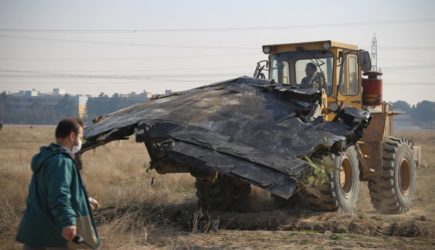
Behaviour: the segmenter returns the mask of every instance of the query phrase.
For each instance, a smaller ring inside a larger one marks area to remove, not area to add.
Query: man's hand
[[[75,225],[71,225],[73,226],[68,226],[63,228],[62,231],[62,237],[69,241],[72,240],[77,233],[77,229]]]
[[[92,209],[93,210],[95,210],[99,208],[100,206],[98,202],[98,201],[91,197],[89,197],[89,202]]]

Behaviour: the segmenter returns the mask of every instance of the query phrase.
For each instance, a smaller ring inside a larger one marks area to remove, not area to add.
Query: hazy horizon
[[[356,2],[314,0],[307,2],[275,1],[108,1],[34,1],[0,1],[0,92],[36,89],[42,92],[48,92],[55,88],[61,88],[72,94],[89,94],[95,96],[102,92],[110,96],[114,93],[144,92],[162,93],[167,89],[178,91],[245,75],[252,75],[256,62],[265,58],[260,45],[319,40],[335,40],[357,45],[361,48],[369,51],[374,32],[378,41],[378,66],[384,71],[384,99],[388,101],[403,100],[413,104],[423,100],[435,101],[435,13],[435,1],[366,1],[364,5]]]

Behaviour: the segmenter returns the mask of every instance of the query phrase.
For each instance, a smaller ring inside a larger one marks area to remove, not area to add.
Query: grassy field
[[[423,165],[418,169],[417,186],[417,195],[414,209],[406,215],[381,216],[375,213],[367,195],[367,188],[363,184],[357,213],[353,215],[342,215],[334,213],[319,213],[311,211],[280,210],[273,207],[267,194],[255,188],[246,213],[216,213],[201,217],[196,204],[194,180],[189,174],[176,174],[160,175],[148,169],[149,159],[143,144],[137,144],[132,140],[112,143],[89,152],[83,156],[84,166],[83,174],[89,194],[99,200],[102,207],[96,214],[98,229],[102,239],[102,249],[199,248],[299,248],[303,249],[354,248],[386,248],[431,249],[435,248],[434,241],[435,187],[435,131],[420,131],[398,133],[414,140],[423,147]],[[20,245],[13,241],[20,217],[25,206],[28,184],[31,177],[30,164],[31,157],[39,151],[39,147],[53,141],[54,127],[5,126],[0,132],[0,249],[20,249]],[[213,232],[192,234],[194,216],[200,219],[204,218],[219,221],[219,231]]]

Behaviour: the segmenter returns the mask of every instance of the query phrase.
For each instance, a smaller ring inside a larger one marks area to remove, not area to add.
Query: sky
[[[218,1],[196,0],[151,1],[77,0],[73,1],[55,0],[0,0],[0,91],[16,92],[20,90],[36,89],[42,92],[50,92],[54,88],[61,88],[72,94],[89,94],[95,96],[102,92],[111,95],[115,93],[144,92],[161,93],[168,89],[180,91],[244,75],[252,75],[257,61],[268,58],[262,52],[261,46],[265,44],[287,43],[322,40],[335,40],[356,45],[370,52],[372,39],[375,33],[378,44],[378,65],[384,73],[384,99],[388,101],[404,100],[412,104],[425,100],[435,101],[435,1],[372,0],[360,1],[330,0],[291,1],[223,0]]]

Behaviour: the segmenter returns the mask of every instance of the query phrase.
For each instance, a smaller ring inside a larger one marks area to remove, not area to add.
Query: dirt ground
[[[159,175],[153,171],[147,169],[149,159],[142,144],[137,144],[132,140],[112,143],[85,154],[83,159],[85,164],[84,175],[89,193],[100,201],[102,208],[95,213],[102,242],[101,249],[226,249],[230,248],[255,249],[345,249],[353,248],[408,249],[435,249],[435,153],[435,131],[418,131],[416,132],[399,132],[395,134],[412,139],[423,148],[423,164],[417,171],[417,193],[413,209],[405,215],[383,215],[376,213],[370,202],[366,183],[362,184],[357,210],[354,214],[327,213],[314,211],[303,204],[283,209],[274,207],[267,193],[258,189],[254,189],[244,212],[207,212],[198,209],[195,196],[194,180],[189,174],[177,174]],[[52,141],[54,127],[21,127],[5,126],[0,132],[0,220],[0,249],[19,249],[20,245],[14,242],[14,234],[25,204],[28,184],[31,174],[29,163],[32,156],[37,152],[39,147]]]

